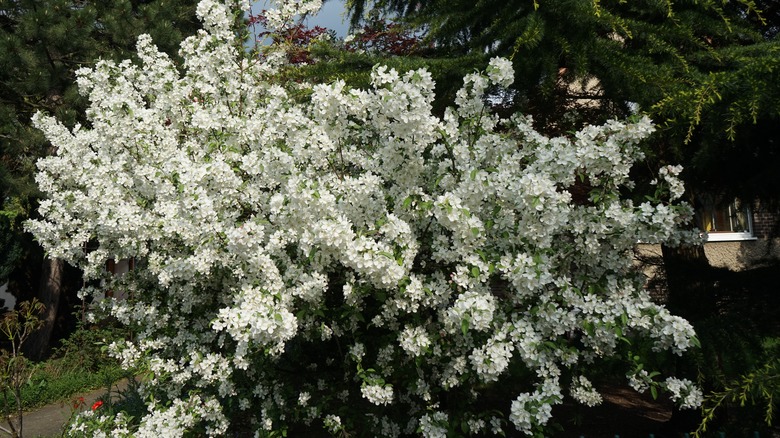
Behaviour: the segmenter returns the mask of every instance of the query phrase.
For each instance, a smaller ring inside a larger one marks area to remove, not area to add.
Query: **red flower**
[[[83,397],[79,397],[74,401],[73,406],[74,409],[78,409],[83,406],[85,405],[85,401]]]
[[[103,401],[102,400],[98,400],[92,405],[91,410],[93,410],[93,411],[97,409],[103,405]]]

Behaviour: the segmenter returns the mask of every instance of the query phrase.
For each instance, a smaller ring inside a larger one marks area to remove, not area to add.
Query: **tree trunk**
[[[25,344],[25,355],[31,359],[36,360],[42,360],[47,356],[50,350],[50,342],[55,324],[56,323],[65,274],[65,264],[63,260],[59,259],[51,259],[47,257],[43,260],[41,272],[39,291],[36,297],[44,304],[44,311],[41,317],[43,325],[38,331],[32,334]]]
[[[697,321],[712,315],[715,311],[716,307],[715,297],[711,288],[713,280],[713,269],[705,255],[703,245],[674,247],[662,246],[663,260],[667,283],[667,307],[672,313],[693,321]]]
[[[688,320],[696,327],[697,322],[705,320],[715,314],[717,307],[717,298],[712,288],[713,280],[713,275],[717,269],[713,268],[706,257],[703,245],[676,247],[661,246],[667,286],[667,301],[666,306],[672,313]],[[667,430],[676,432],[695,430],[701,420],[700,410],[685,410],[673,409],[672,416],[666,425]],[[696,375],[696,366],[684,358],[675,358],[675,374],[687,376],[693,379]]]

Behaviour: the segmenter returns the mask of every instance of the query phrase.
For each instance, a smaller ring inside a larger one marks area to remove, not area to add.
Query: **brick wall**
[[[765,238],[780,236],[780,215],[776,210],[767,208],[759,202],[756,202],[753,208],[753,227],[754,235],[759,238]]]

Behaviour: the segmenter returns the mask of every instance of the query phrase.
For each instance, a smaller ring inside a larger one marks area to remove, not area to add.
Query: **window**
[[[729,202],[716,202],[712,196],[700,198],[700,203],[697,209],[698,223],[700,229],[705,232],[708,242],[721,241],[750,240],[755,239],[753,232],[752,214],[749,206],[738,199],[734,199]]]

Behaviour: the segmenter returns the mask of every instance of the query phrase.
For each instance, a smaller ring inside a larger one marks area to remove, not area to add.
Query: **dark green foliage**
[[[17,230],[17,224],[14,216],[4,214],[0,214],[0,285],[4,284],[10,275],[16,265],[17,260],[22,256],[22,249]]]
[[[670,297],[670,309],[691,321],[700,339],[702,348],[691,357],[678,363],[678,371],[698,377],[707,397],[702,414],[708,431],[726,430],[728,436],[746,436],[756,430],[767,432],[766,415],[774,397],[780,396],[780,375],[778,371],[778,340],[780,336],[780,321],[777,317],[777,310],[780,303],[776,285],[780,279],[780,267],[776,263],[739,272],[710,266],[699,266],[683,263],[679,269],[688,272],[680,285],[687,293]]]
[[[198,27],[194,12],[196,0],[170,1],[119,0],[110,2],[77,0],[0,0],[0,114],[0,204],[11,198],[24,198],[35,197],[36,191],[32,178],[35,160],[49,152],[42,135],[30,126],[30,118],[37,111],[44,111],[55,116],[69,126],[85,122],[81,116],[85,102],[78,94],[75,84],[75,72],[78,68],[92,65],[98,58],[111,59],[128,59],[134,49],[137,36],[142,33],[150,33],[162,50],[175,56],[180,40]]]
[[[709,59],[705,68],[691,73],[691,85],[687,87],[683,84],[665,98],[654,104],[651,110],[665,126],[667,137],[675,148],[676,158],[686,164],[689,170],[686,178],[690,185],[699,190],[706,189],[718,191],[725,196],[737,196],[744,199],[757,198],[769,200],[776,199],[780,193],[780,182],[776,170],[780,164],[780,52],[780,40],[776,39],[744,46],[728,47],[718,51],[718,60]]]
[[[717,382],[705,400],[702,410],[702,419],[693,437],[710,436],[716,430],[725,431],[727,436],[747,436],[754,431],[760,431],[762,436],[771,436],[778,430],[776,420],[776,399],[780,394],[780,360],[776,346],[779,338],[767,338],[763,344],[763,360],[759,364],[748,366],[743,363],[740,368],[742,372],[738,375],[730,375]]]

